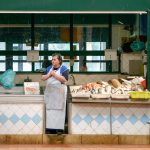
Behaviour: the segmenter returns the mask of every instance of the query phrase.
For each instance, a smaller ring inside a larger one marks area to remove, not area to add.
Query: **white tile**
[[[112,132],[116,132],[117,131],[121,128],[121,124],[116,120],[112,125]]]
[[[23,129],[25,125],[20,119],[15,125],[19,131],[20,130]]]
[[[9,118],[12,116],[14,112],[12,111],[10,110],[12,109],[6,109],[3,113]]]
[[[8,108],[8,104],[1,104],[0,106],[0,110],[3,114]]]
[[[80,109],[75,113],[79,114],[82,119],[87,115],[87,113],[85,109]]]
[[[36,125],[32,120],[28,122],[29,123],[25,125],[28,126],[28,127],[31,131]]]
[[[79,129],[84,130],[86,127],[87,129],[88,124],[83,120],[78,124],[78,128],[81,128]]]
[[[38,113],[38,114],[41,118],[45,117],[43,115],[43,109],[41,109]]]
[[[36,126],[29,132],[32,134],[42,134],[42,129],[37,126]]]
[[[1,126],[0,129],[0,134],[4,134],[8,133],[8,129],[6,128],[4,127],[6,126]]]
[[[41,111],[42,105],[38,104],[34,104],[36,105],[32,105],[31,107],[33,111],[38,112],[40,109]],[[34,106],[34,107],[33,108],[33,106]]]
[[[135,125],[135,127],[139,130],[141,128],[148,126],[147,123],[145,126],[139,119]]]
[[[30,111],[31,107],[30,109],[29,105],[25,104],[24,105],[20,105],[20,108],[24,113],[28,113],[26,112]]]
[[[13,127],[9,130],[8,130],[10,134],[17,134],[15,133],[19,134],[19,131],[17,127],[15,126],[11,126]]]
[[[9,105],[9,109],[14,113],[21,107],[15,104],[11,104],[13,105]]]
[[[98,128],[99,125],[94,119],[91,123],[91,128],[95,130],[97,128]]]
[[[31,132],[30,128],[28,126],[24,126],[22,130],[20,132],[23,134],[30,134]]]
[[[119,117],[121,113],[120,113],[119,109],[116,108],[112,108],[112,115],[116,118],[118,118]]]
[[[96,128],[97,133],[100,134],[110,134],[110,125],[109,125],[105,122],[104,121],[101,125]]]
[[[37,113],[35,110],[30,109],[26,114],[31,118]]]
[[[70,129],[72,129],[71,132],[72,130],[72,134],[81,134],[83,130],[81,130],[78,126],[74,126]]]
[[[82,129],[82,134],[94,134],[95,133],[91,127],[89,126],[87,126],[83,131]]]
[[[1,125],[3,126],[8,130],[10,130],[14,125],[9,119],[5,124]],[[0,128],[1,128],[1,127],[0,126]]]

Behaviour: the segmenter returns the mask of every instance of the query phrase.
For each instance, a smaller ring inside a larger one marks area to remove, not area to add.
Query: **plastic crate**
[[[128,93],[130,94],[130,98],[132,99],[139,100],[137,99],[141,99],[145,100],[150,99],[150,92],[144,92],[135,91]]]

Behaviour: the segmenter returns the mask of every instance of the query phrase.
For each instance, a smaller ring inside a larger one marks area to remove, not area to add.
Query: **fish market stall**
[[[148,123],[150,119],[150,93],[144,89],[146,88],[142,84],[144,80],[141,78],[137,77],[129,80],[123,79],[114,79],[110,81],[106,82],[102,81],[94,83],[88,83],[83,85],[75,86],[70,86],[71,97],[71,101],[69,104],[69,134],[97,134],[112,135],[110,134],[119,135],[149,135],[149,125]]]

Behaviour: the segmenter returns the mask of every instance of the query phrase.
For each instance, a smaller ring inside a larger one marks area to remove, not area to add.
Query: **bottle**
[[[33,82],[31,81],[33,80],[29,79],[28,75],[27,78],[23,81],[26,82]]]

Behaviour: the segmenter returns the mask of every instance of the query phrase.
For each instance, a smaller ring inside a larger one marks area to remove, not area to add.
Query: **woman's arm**
[[[42,75],[41,79],[44,81],[51,77],[51,74],[49,73],[45,75]]]
[[[55,71],[51,71],[51,76],[52,76],[56,79],[60,81],[61,83],[65,83],[67,81],[64,76],[60,75],[61,74],[56,74],[56,72]]]

